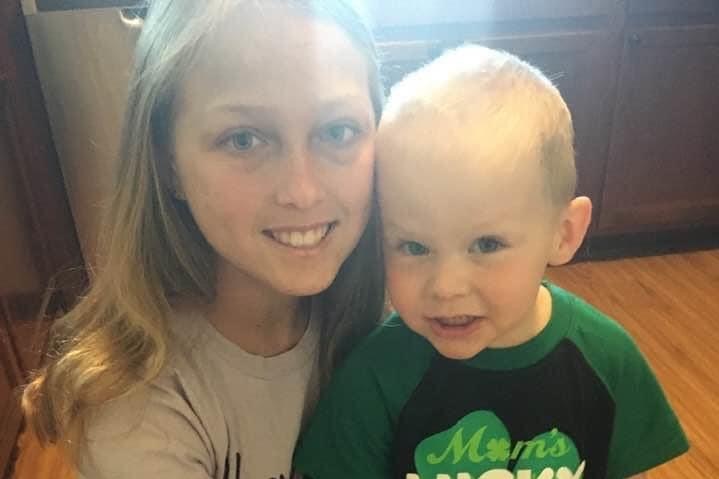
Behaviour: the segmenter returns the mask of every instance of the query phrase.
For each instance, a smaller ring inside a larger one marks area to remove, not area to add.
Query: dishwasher
[[[91,267],[97,263],[98,250],[97,239],[102,213],[111,190],[134,47],[141,28],[144,9],[137,1],[123,0],[22,0],[22,6],[32,45],[36,67],[46,104],[52,134],[59,158],[67,192],[78,235],[86,263]]]

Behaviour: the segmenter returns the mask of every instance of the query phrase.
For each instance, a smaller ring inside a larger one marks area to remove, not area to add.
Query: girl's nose
[[[284,180],[280,182],[276,194],[276,200],[279,205],[287,207],[291,207],[299,209],[309,209],[315,206],[324,199],[325,193],[320,180],[317,169],[317,163],[308,151],[300,154],[294,154],[285,162],[283,174],[285,176]]]

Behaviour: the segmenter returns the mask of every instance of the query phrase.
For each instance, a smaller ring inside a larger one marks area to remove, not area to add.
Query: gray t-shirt
[[[167,366],[156,380],[131,395],[108,403],[90,419],[88,431],[88,449],[82,457],[79,470],[81,479],[289,479],[293,451],[303,417],[310,382],[316,369],[319,331],[316,317],[312,319],[302,339],[292,350],[269,359],[249,354],[225,338],[198,313],[184,313],[172,318],[176,344]]]

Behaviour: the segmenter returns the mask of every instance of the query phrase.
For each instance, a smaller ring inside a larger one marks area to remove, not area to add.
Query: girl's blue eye
[[[476,253],[476,252],[485,254],[490,253],[496,252],[505,247],[504,243],[496,237],[486,236],[488,237],[481,237],[474,241],[470,248],[470,252]]]
[[[243,131],[238,131],[226,137],[221,143],[228,148],[234,151],[239,152],[248,151],[266,142],[260,138],[260,137],[248,130],[241,130]]]
[[[339,146],[343,146],[350,143],[359,135],[360,131],[357,127],[342,123],[338,124],[333,124],[325,128],[320,132],[319,137],[321,141]]]
[[[403,253],[410,256],[421,256],[429,254],[429,249],[425,246],[420,243],[413,241],[403,241],[399,246],[399,250]]]

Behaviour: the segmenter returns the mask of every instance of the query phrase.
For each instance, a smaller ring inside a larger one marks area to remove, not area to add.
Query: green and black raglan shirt
[[[519,346],[503,349],[487,349],[467,362],[442,358],[425,339],[410,331],[398,317],[393,317],[360,345],[336,375],[295,453],[295,470],[311,479],[555,479],[622,479],[654,467],[688,450],[688,442],[652,371],[635,344],[621,326],[575,296],[551,284],[545,283],[553,298],[551,321],[538,336]]]

